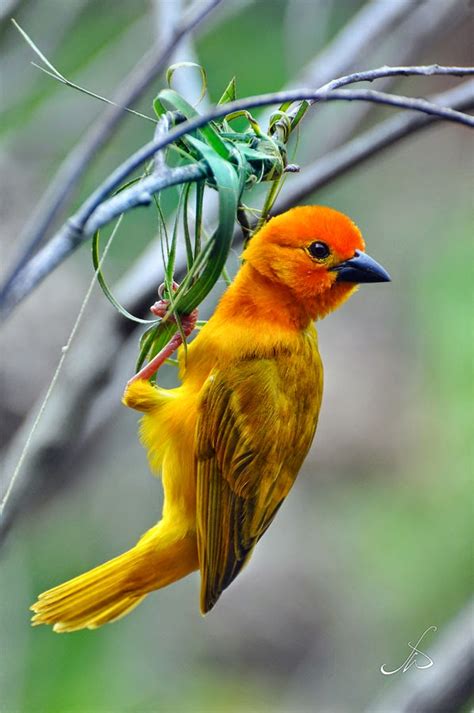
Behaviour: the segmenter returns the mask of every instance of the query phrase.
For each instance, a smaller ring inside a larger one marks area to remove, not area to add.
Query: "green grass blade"
[[[219,202],[219,220],[218,225],[211,239],[211,246],[208,260],[201,274],[194,284],[183,294],[180,288],[177,293],[175,302],[179,304],[180,313],[189,313],[202,302],[219,278],[226,261],[232,240],[236,215],[242,189],[242,177],[239,178],[235,169],[229,162],[224,160],[212,149],[206,144],[192,137],[187,137],[200,152],[203,158],[207,163],[213,175],[218,192]]]
[[[205,96],[207,92],[208,87],[207,74],[205,68],[201,65],[197,63],[190,61],[182,61],[171,65],[168,69],[166,73],[166,80],[169,87],[171,88],[171,83],[174,73],[178,70],[185,68],[196,68],[199,70],[201,77],[201,90],[200,95],[198,99],[197,104],[199,104]]]
[[[100,286],[107,298],[116,309],[125,317],[135,322],[142,324],[152,324],[156,323],[156,320],[147,320],[139,318],[127,311],[116,299],[110,290],[103,275],[100,265],[100,252],[99,248],[100,238],[100,231],[96,231],[92,239],[92,258],[94,267],[96,271],[98,281]]]
[[[194,258],[188,218],[189,214],[189,197],[191,188],[191,184],[187,184],[184,188],[184,196],[183,219],[183,227],[185,242],[186,252],[187,266],[188,272],[191,268],[193,263],[193,258]]]
[[[26,31],[22,29],[20,25],[12,18],[12,23],[15,27],[20,33],[35,53],[48,68],[59,78],[64,81],[66,81],[65,77],[60,73],[57,69],[45,56],[26,32]]]
[[[236,90],[236,79],[234,75],[230,81],[223,93],[217,104],[220,105],[234,101],[237,97]]]
[[[196,186],[195,231],[195,235],[194,252],[195,258],[201,253],[202,236],[203,205],[205,184],[204,181],[200,181]]]

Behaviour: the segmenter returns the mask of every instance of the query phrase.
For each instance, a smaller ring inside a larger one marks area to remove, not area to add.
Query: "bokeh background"
[[[408,645],[432,625],[442,629],[467,600],[472,584],[472,460],[473,332],[472,156],[467,128],[441,124],[398,144],[307,200],[334,206],[350,215],[360,226],[371,254],[392,272],[392,284],[366,286],[341,310],[318,327],[325,369],[325,396],[316,440],[293,491],[245,570],[204,620],[199,614],[197,574],[147,598],[128,618],[97,631],[57,636],[45,627],[30,629],[28,608],[39,592],[125,550],[157,519],[161,504],[161,484],[149,475],[145,454],[137,441],[137,416],[118,405],[124,381],[132,371],[135,354],[128,352],[113,387],[116,397],[106,425],[93,433],[58,476],[51,462],[52,491],[42,502],[21,511],[1,549],[1,711],[9,712],[87,713],[174,711],[178,713],[288,711],[361,712],[394,681],[380,674],[380,665],[397,668],[409,653]],[[2,263],[9,264],[18,252],[17,236],[57,167],[102,108],[98,102],[53,81],[31,66],[32,52],[8,21],[12,14],[65,76],[107,97],[159,33],[163,9],[145,0],[3,1],[0,29],[3,107],[1,130]],[[300,71],[364,4],[357,0],[229,0],[193,38],[193,56],[208,69],[210,100],[216,100],[230,78],[236,75],[239,96],[279,89]],[[87,245],[64,264],[15,313],[3,331],[1,423],[4,450],[50,380],[93,272]],[[129,116],[115,138],[93,163],[74,200],[77,205],[117,163],[150,138],[152,126]],[[337,139],[338,126],[354,108],[351,103],[319,108],[306,118],[293,159],[304,166]],[[142,209],[127,218],[126,227],[114,244],[104,270],[111,281],[122,276],[154,236],[154,213]],[[472,14],[464,3],[464,20],[449,32],[440,32],[420,50],[416,63],[471,64]],[[395,62],[404,37],[389,36],[353,69]],[[397,91],[425,95],[456,84],[457,79],[423,78],[397,83]],[[84,318],[86,322],[105,298],[97,289]],[[159,81],[138,106],[149,114]],[[363,128],[392,113],[379,108],[366,118]],[[74,348],[81,349],[81,331]]]

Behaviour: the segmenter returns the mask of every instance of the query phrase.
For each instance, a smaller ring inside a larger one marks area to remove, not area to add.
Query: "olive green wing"
[[[322,375],[315,370],[300,383],[290,358],[281,360],[271,359],[242,361],[224,371],[213,371],[205,384],[197,425],[197,531],[201,581],[201,610],[205,613],[212,608],[222,592],[234,579],[247,561],[255,545],[270,524],[292,485],[313,438],[321,399]]]

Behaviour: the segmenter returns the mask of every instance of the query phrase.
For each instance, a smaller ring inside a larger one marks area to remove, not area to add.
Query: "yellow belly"
[[[140,428],[140,437],[147,450],[151,469],[156,474],[161,471],[165,498],[162,518],[186,521],[188,528],[191,523],[194,530],[196,503],[196,483],[194,447],[198,394],[182,387],[168,391],[149,386],[156,392],[158,398],[155,406],[143,416]]]

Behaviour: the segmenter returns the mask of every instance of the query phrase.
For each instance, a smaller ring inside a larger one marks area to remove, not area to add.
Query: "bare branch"
[[[333,150],[303,169],[298,177],[291,181],[284,193],[275,206],[276,212],[282,212],[351,170],[400,140],[436,122],[436,118],[427,114],[412,114],[400,113],[380,123],[340,147]],[[430,97],[433,103],[450,106],[459,110],[474,110],[474,81],[470,80],[450,91]]]
[[[133,324],[112,311],[106,302],[84,327],[80,348],[71,352],[63,369],[63,373],[36,433],[35,438],[25,460],[23,470],[4,512],[0,525],[0,542],[4,539],[14,521],[33,503],[43,500],[59,489],[62,474],[68,472],[65,465],[78,449],[83,448],[85,440],[108,420],[119,403],[117,387],[107,391],[106,387],[112,376],[119,355],[127,351],[127,343],[135,351],[138,330]],[[284,192],[275,205],[275,212],[281,212],[306,199],[317,190],[394,144],[420,130],[436,123],[433,116],[401,113],[383,122],[303,169],[300,175],[287,182]],[[156,243],[151,245],[122,279],[114,291],[119,301],[135,314],[143,314],[151,302],[157,285],[163,281],[159,247]],[[430,97],[432,102],[463,110],[474,109],[474,82],[470,81],[448,92]],[[30,416],[16,435],[9,448],[4,469],[5,473],[12,472],[32,424],[34,416]],[[183,249],[178,251],[176,258],[177,277],[186,270],[186,255]],[[234,245],[238,246],[242,236],[239,230],[235,237]],[[97,404],[97,397],[102,394],[102,403]]]
[[[414,667],[402,675],[397,684],[368,709],[366,713],[385,713],[392,711],[399,713],[456,713],[462,710],[474,694],[474,601],[471,601],[441,633],[434,647],[429,649],[429,654],[433,661],[433,666],[421,672]]]
[[[204,5],[200,0],[196,0],[188,12],[184,14],[181,21],[167,41],[165,46],[156,45],[141,59],[129,74],[112,97],[114,105],[109,105],[74,148],[60,167],[55,177],[44,194],[19,238],[19,243],[25,246],[10,277],[8,282],[12,281],[20,269],[32,255],[86,169],[98,152],[113,136],[126,114],[126,108],[136,103],[167,65],[180,42],[189,34],[220,4],[223,0],[209,0]]]
[[[120,193],[99,205],[90,218],[85,224],[82,232],[86,235],[92,235],[103,226],[108,224],[111,220],[133,208],[151,203],[153,194],[171,186],[200,180],[207,176],[206,166],[201,163],[197,163],[171,169],[167,168],[143,179],[135,186]]]
[[[364,6],[315,60],[306,67],[296,84],[318,86],[347,70],[363,51],[365,56],[372,46],[380,42],[387,33],[413,10],[412,0],[393,0],[389,3],[373,0]],[[112,136],[123,118],[123,112],[110,110],[102,114],[72,151],[61,166],[19,237],[19,244],[25,247],[8,281],[9,283],[39,245],[55,218],[70,196],[79,179],[100,149]],[[159,45],[144,57],[124,81],[113,98],[117,104],[124,106],[133,104],[141,95],[161,70],[163,63]],[[159,38],[173,44],[174,39],[166,29]],[[241,3],[224,6],[224,11],[239,9]],[[183,28],[182,40],[189,36],[189,31]],[[439,2],[437,7],[428,16],[439,14]],[[423,29],[429,26],[429,22],[422,20]],[[176,36],[175,47],[179,46],[180,38]],[[448,0],[443,5],[453,5]],[[423,7],[430,3],[422,2]],[[163,21],[159,26],[163,30]],[[202,16],[207,12],[205,7]]]
[[[333,90],[316,98],[314,102],[321,101],[341,100],[352,101],[367,101],[385,105],[398,107],[409,110],[417,111],[470,127],[474,127],[474,117],[464,113],[446,107],[442,107],[432,103],[424,99],[406,97],[372,90]]]
[[[400,76],[433,76],[437,75],[456,76],[462,77],[463,76],[474,74],[474,68],[448,66],[442,66],[438,64],[423,66],[384,66],[371,70],[355,72],[331,81],[324,85],[320,90],[331,90],[343,87],[349,84],[365,81],[372,82],[380,78]]]
[[[441,107],[426,100],[403,97],[367,90],[329,90],[325,87],[316,90],[312,89],[296,90],[266,94],[247,98],[216,107],[210,111],[174,127],[164,136],[151,141],[136,152],[112,173],[85,202],[73,217],[69,219],[56,235],[17,275],[9,287],[4,289],[0,299],[3,318],[46,276],[98,228],[105,224],[99,220],[90,221],[91,217],[108,195],[118,188],[129,175],[156,153],[183,136],[229,113],[246,109],[307,99],[315,103],[334,100],[367,101],[420,111],[441,118],[474,127],[474,118],[452,109]],[[433,75],[438,74],[460,76],[474,74],[474,67],[441,67],[437,64],[424,67],[384,67],[343,77],[333,82],[370,81],[385,76]],[[129,207],[140,205],[150,200],[141,195],[140,184],[123,192],[121,200],[129,199]],[[170,170],[168,177],[171,183],[165,180],[159,183],[159,190],[173,184],[176,173]],[[104,215],[117,215],[117,213],[104,211]]]

